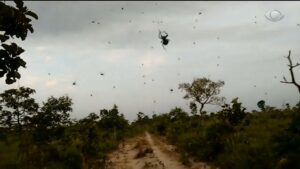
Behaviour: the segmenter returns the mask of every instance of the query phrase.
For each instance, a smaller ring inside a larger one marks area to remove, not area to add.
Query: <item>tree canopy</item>
[[[16,7],[10,6],[5,4],[5,2],[0,2],[0,38],[2,50],[0,47],[0,79],[6,74],[6,83],[9,84],[16,82],[16,79],[20,79],[22,77],[18,71],[19,67],[23,67],[26,68],[26,63],[20,56],[25,50],[23,49],[15,43],[8,44],[7,40],[15,38],[13,37],[19,38],[23,41],[25,40],[29,31],[33,34],[34,30],[31,23],[32,19],[30,18],[38,19],[38,15],[29,10],[24,4],[22,0],[14,0]]]
[[[19,132],[23,131],[22,130],[22,126],[27,123],[31,116],[35,114],[39,107],[34,98],[30,96],[35,93],[35,90],[30,88],[25,87],[21,87],[18,89],[11,89],[7,90],[0,94],[0,103],[2,108],[0,116],[0,120],[3,126],[4,125],[10,127],[17,127]]]
[[[220,105],[224,102],[225,98],[223,97],[219,97],[220,89],[225,84],[224,81],[219,81],[215,82],[211,80],[208,78],[195,78],[192,83],[185,83],[179,84],[179,89],[185,90],[186,94],[184,97],[186,99],[193,99],[193,100],[190,105],[190,107],[192,110],[192,112],[196,113],[197,107],[198,106],[194,103],[196,102],[200,104],[200,114],[203,113],[203,109],[205,104],[213,104]]]

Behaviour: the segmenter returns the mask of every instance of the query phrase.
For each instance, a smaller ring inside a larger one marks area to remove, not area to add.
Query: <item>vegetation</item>
[[[31,23],[32,19],[30,17],[35,18],[33,19],[38,19],[38,16],[33,12],[27,9],[22,0],[14,0],[16,7],[10,6],[5,4],[5,2],[0,2],[0,35],[1,47],[4,49],[0,49],[0,79],[6,74],[6,83],[9,84],[16,82],[16,79],[20,79],[21,75],[18,71],[19,67],[21,66],[25,68],[27,63],[19,56],[25,51],[15,43],[9,44],[5,42],[14,38],[14,36],[17,38],[21,38],[21,40],[25,40],[29,30],[32,34],[34,30]]]
[[[263,111],[253,113],[247,112],[240,102],[235,97],[230,104],[224,105],[220,111],[203,116],[191,115],[179,108],[174,109],[167,113],[155,116],[150,121],[151,131],[161,136],[166,137],[169,142],[175,145],[182,156],[182,163],[189,164],[190,159],[208,162],[223,169],[251,169],[269,169],[277,169],[300,168],[299,161],[297,160],[300,156],[299,145],[299,111],[300,113],[299,104],[292,108],[278,109],[267,109]]]
[[[247,112],[237,97],[229,103],[223,104],[220,111],[200,115],[186,112],[177,107],[166,113],[149,117],[140,111],[137,115],[137,119],[130,124],[120,112],[115,104],[111,110],[102,109],[99,113],[91,113],[85,118],[78,120],[70,120],[70,114],[72,110],[72,99],[67,96],[55,97],[50,97],[39,106],[32,97],[36,90],[25,87],[20,88],[7,90],[0,94],[0,155],[0,168],[80,168],[104,168],[108,153],[117,148],[120,143],[126,138],[148,131],[166,138],[169,143],[174,144],[181,155],[183,164],[189,165],[191,159],[200,161],[204,161],[223,169],[257,168],[274,169],[300,168],[299,162],[297,160],[300,154],[299,147],[300,102],[293,107],[288,106],[283,109],[279,109],[265,105],[265,101],[261,100],[257,104],[261,111]]]
[[[291,52],[289,49],[289,53],[288,56],[285,57],[288,59],[289,63],[288,65],[290,74],[291,76],[291,81],[288,81],[285,77],[284,75],[283,77],[283,81],[281,81],[281,83],[292,84],[297,87],[299,94],[300,92],[300,84],[297,83],[299,82],[296,82],[294,71],[294,68],[298,66],[300,66],[300,63],[297,62],[296,64],[293,64],[291,57]]]
[[[238,98],[234,98],[230,103],[224,103],[220,111],[198,115],[192,107],[190,114],[177,107],[166,113],[149,117],[140,111],[137,115],[137,119],[130,124],[120,112],[115,104],[111,110],[102,109],[99,113],[91,113],[85,118],[78,120],[70,120],[70,114],[72,110],[72,99],[66,95],[57,98],[52,96],[39,106],[32,97],[36,90],[25,87],[21,87],[17,89],[9,89],[0,94],[0,168],[23,168],[27,169],[42,168],[76,168],[81,169],[104,168],[108,153],[117,148],[124,139],[148,131],[166,138],[168,142],[176,146],[183,164],[189,165],[191,160],[204,161],[223,169],[254,169],[281,169],[300,168],[298,160],[300,153],[300,129],[300,102],[293,107],[287,105],[283,110],[266,105],[264,100],[258,101],[257,105],[260,111],[247,112]]]
[[[117,148],[124,139],[148,131],[166,138],[168,142],[176,146],[177,150],[181,155],[183,164],[189,165],[190,159],[207,162],[222,169],[300,169],[300,111],[300,102],[294,106],[288,105],[284,108],[280,109],[266,105],[264,100],[258,101],[257,105],[260,111],[247,112],[242,103],[236,97],[229,103],[225,103],[225,97],[219,97],[220,88],[224,86],[224,81],[215,82],[207,78],[197,78],[191,83],[182,83],[178,87],[186,92],[185,99],[191,99],[190,106],[192,112],[186,112],[177,107],[168,112],[150,117],[140,111],[137,115],[137,119],[130,124],[120,112],[115,104],[111,110],[102,109],[99,113],[91,113],[85,118],[78,120],[71,120],[70,115],[73,103],[69,96],[62,96],[57,98],[52,96],[40,105],[35,100],[32,96],[36,90],[26,87],[7,90],[0,94],[0,168],[7,169],[38,169],[43,168],[52,169],[80,169],[105,168],[108,153]],[[6,74],[6,83],[11,84],[21,77],[17,70],[20,66],[25,67],[26,63],[19,55],[25,51],[15,43],[7,44],[8,39],[15,37],[25,41],[28,31],[33,32],[31,20],[28,16],[38,19],[37,15],[33,12],[28,10],[20,0],[15,0],[16,7],[9,6],[0,1],[0,38],[2,49],[0,49],[0,79]],[[288,58],[291,81],[287,81],[285,77],[282,83],[293,84],[300,90],[299,84],[296,82],[293,70],[299,63],[293,64],[289,52]],[[220,105],[222,109],[216,112],[206,113],[203,107],[208,104]],[[152,150],[139,144],[139,153],[137,158],[143,157]],[[200,105],[199,114],[197,104]]]
[[[196,103],[200,103],[200,108],[199,110],[200,114],[205,114],[205,112],[203,112],[203,109],[206,104],[212,104],[221,105],[224,101],[225,97],[220,97],[216,96],[220,93],[220,88],[224,85],[223,81],[214,82],[207,78],[196,78],[191,84],[187,83],[183,83],[179,85],[179,89],[182,89],[186,91],[186,95],[183,97],[186,99],[193,99],[193,100],[190,104],[190,108],[192,109],[192,113],[195,114],[197,113],[197,107]]]
[[[39,168],[87,168],[104,167],[107,153],[116,148],[126,135],[129,126],[128,122],[123,115],[119,113],[116,105],[110,110],[104,109],[100,111],[100,116],[94,113],[90,113],[86,118],[76,121],[70,119],[70,112],[72,112],[72,99],[67,96],[63,96],[58,98],[52,97],[48,98],[46,102],[43,102],[41,106],[36,103],[34,99],[30,97],[35,91],[31,88],[21,87],[18,89],[12,89],[4,91],[0,96],[0,123],[1,130],[0,137],[0,168],[26,168],[30,169]]]

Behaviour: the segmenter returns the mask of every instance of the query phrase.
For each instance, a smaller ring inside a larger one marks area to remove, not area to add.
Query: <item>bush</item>
[[[74,147],[69,147],[71,148],[66,149],[62,157],[64,163],[67,169],[82,169],[83,167],[83,159],[82,155],[80,151]]]

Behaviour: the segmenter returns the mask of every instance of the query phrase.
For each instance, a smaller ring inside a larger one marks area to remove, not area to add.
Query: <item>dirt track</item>
[[[158,138],[153,136],[146,131],[145,135],[127,140],[125,143],[120,145],[118,150],[110,154],[109,155],[109,160],[107,168],[110,169],[209,169],[211,168],[203,163],[192,163],[191,167],[187,167],[182,164],[179,160],[180,155],[176,152],[174,147],[165,143],[165,142]]]

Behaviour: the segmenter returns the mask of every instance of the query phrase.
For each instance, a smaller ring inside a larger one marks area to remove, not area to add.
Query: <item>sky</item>
[[[21,55],[27,63],[27,69],[20,68],[21,78],[18,83],[6,86],[4,77],[0,79],[0,92],[11,88],[15,88],[19,85],[33,88],[37,92],[32,96],[41,104],[51,96],[57,97],[67,95],[73,99],[73,107],[72,118],[83,118],[92,112],[99,113],[100,109],[111,109],[114,103],[119,107],[119,111],[129,120],[135,119],[138,112],[143,112],[148,115],[165,113],[176,107],[180,107],[189,112],[189,100],[183,99],[185,92],[178,89],[179,83],[191,83],[194,78],[207,77],[214,81],[222,80],[226,83],[221,89],[220,96],[225,96],[228,103],[237,96],[249,112],[257,108],[256,103],[260,100],[265,100],[267,105],[274,106],[280,108],[287,103],[294,106],[299,100],[299,94],[295,86],[280,83],[284,74],[290,80],[286,57],[291,49],[291,56],[294,62],[300,62],[300,2],[295,1],[285,2],[256,2],[252,1],[244,2],[216,1],[178,2],[124,1],[120,2],[98,1],[73,1],[25,1],[25,5],[31,10],[38,14],[39,19],[33,22],[34,33],[29,35],[25,41],[16,41],[26,51]],[[274,10],[280,11],[284,17],[280,21],[272,22],[266,18],[265,14]],[[170,40],[169,44],[164,49],[158,36],[159,30],[166,31]],[[221,107],[207,106],[203,109],[209,112],[219,110]],[[299,69],[295,70],[296,78],[300,82]]]

